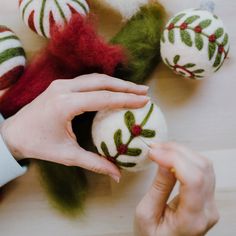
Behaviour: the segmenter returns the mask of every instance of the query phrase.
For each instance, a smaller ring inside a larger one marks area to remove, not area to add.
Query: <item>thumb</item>
[[[146,217],[150,219],[154,219],[158,221],[159,221],[163,214],[163,212],[166,206],[166,204],[176,182],[176,180],[172,173],[170,173],[168,169],[160,167],[155,178],[153,183],[150,189],[146,195],[144,197],[140,203],[138,207],[141,211],[145,211],[146,213]]]

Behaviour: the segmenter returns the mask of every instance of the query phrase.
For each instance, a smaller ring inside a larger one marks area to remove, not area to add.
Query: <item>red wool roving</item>
[[[0,104],[0,111],[6,118],[14,114],[20,109],[38,96],[50,85],[52,81],[59,79],[71,79],[77,76],[84,74],[96,72],[111,75],[114,73],[116,67],[121,64],[124,60],[123,50],[119,46],[109,45],[102,40],[96,33],[91,25],[90,19],[82,16],[78,14],[74,14],[68,24],[62,27],[55,26],[52,31],[52,37],[50,42],[46,48],[32,62],[27,68],[25,72],[18,82],[7,91],[1,99]]]
[[[62,26],[66,24],[70,20],[72,15],[76,13],[80,14],[85,15],[89,12],[89,6],[86,0],[62,0],[64,1],[56,0],[19,0],[19,6],[20,14],[23,20],[28,27],[35,32],[40,35],[47,38],[51,38],[51,31],[54,25]]]
[[[16,82],[22,74],[24,70],[26,61],[25,54],[24,50],[20,41],[13,31],[12,31],[8,28],[4,26],[0,26],[0,90],[6,89]]]

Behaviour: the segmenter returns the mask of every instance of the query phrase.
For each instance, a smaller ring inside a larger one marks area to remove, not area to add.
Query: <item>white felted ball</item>
[[[161,53],[164,63],[176,73],[185,77],[196,79],[202,79],[210,76],[215,72],[220,69],[229,51],[229,39],[228,34],[221,20],[216,16],[207,10],[195,9],[188,9],[177,14],[169,20],[164,30],[161,42]]]
[[[21,16],[28,27],[35,32],[40,35],[49,38],[51,33],[51,29],[54,24],[58,25],[62,25],[66,24],[74,13],[79,13],[83,15],[87,14],[89,12],[89,8],[88,4],[86,0],[19,0],[19,7]]]
[[[147,168],[151,163],[148,158],[149,144],[167,140],[167,127],[164,116],[159,107],[150,102],[141,109],[123,110],[106,110],[98,112],[94,119],[92,127],[92,135],[94,143],[99,153],[122,168],[131,171],[138,171]]]
[[[132,17],[139,9],[141,6],[146,4],[151,0],[98,0],[102,3],[105,3],[109,5],[112,8],[120,13],[124,19],[128,19]]]
[[[7,88],[17,81],[18,79],[22,74],[24,70],[26,62],[25,53],[21,43],[17,36],[8,28],[4,26],[0,26],[0,90],[6,89]]]

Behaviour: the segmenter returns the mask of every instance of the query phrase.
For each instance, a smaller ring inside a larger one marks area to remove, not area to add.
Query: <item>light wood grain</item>
[[[235,106],[236,96],[236,69],[235,65],[236,43],[235,15],[236,1],[232,0],[216,0],[216,13],[221,16],[229,30],[231,42],[231,48],[230,57],[221,70],[210,79],[202,81],[187,81],[176,76],[161,63],[148,81],[151,88],[151,94],[154,99],[162,108],[167,118],[171,140],[177,141],[203,152],[202,154],[207,156],[213,160],[215,167],[217,182],[216,200],[221,214],[221,222],[208,234],[214,236],[234,236],[236,231],[236,122],[236,110]],[[0,203],[0,235],[6,236],[53,235],[63,236],[67,235],[74,236],[133,236],[132,230],[133,214],[136,205],[150,185],[155,173],[155,169],[137,174],[124,173],[120,184],[116,184],[106,177],[90,173],[88,177],[90,185],[90,190],[86,205],[86,210],[83,216],[74,220],[68,219],[52,209],[40,184],[36,168],[33,164],[26,175],[7,186],[4,199]],[[47,40],[41,38],[30,31],[22,22],[18,13],[16,0],[1,0],[0,17],[0,24],[8,25],[19,35],[30,59],[41,48],[46,44]],[[119,15],[112,13],[107,9],[102,9],[95,4],[93,8],[101,22],[98,26],[100,34],[107,39],[114,35],[122,25]],[[170,15],[186,8],[198,6],[199,1],[189,0],[162,0]]]

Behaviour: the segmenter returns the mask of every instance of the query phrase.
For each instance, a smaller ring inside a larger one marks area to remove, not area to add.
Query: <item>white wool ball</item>
[[[93,141],[99,153],[122,168],[131,171],[138,171],[147,168],[151,162],[148,158],[149,144],[167,140],[167,127],[164,116],[159,107],[157,107],[154,103],[150,102],[142,108],[127,110],[122,109],[116,110],[105,110],[97,113],[94,119],[92,127],[92,133]]]
[[[188,9],[177,14],[169,20],[164,30],[161,41],[161,55],[164,63],[176,73],[185,77],[193,79],[202,79],[210,76],[221,68],[229,51],[229,37],[222,21],[217,16],[206,10],[196,9]]]
[[[114,9],[120,13],[124,19],[128,19],[132,17],[139,9],[141,6],[146,4],[151,0],[100,0],[101,3],[107,3],[110,7]]]
[[[26,61],[25,52],[19,39],[14,32],[10,29],[4,26],[0,26],[0,90],[6,89],[16,82],[23,73],[25,67]]]
[[[66,24],[74,13],[79,13],[85,16],[89,12],[89,8],[88,4],[86,0],[19,0],[19,7],[21,16],[28,27],[35,32],[40,35],[45,37],[50,38],[51,33],[51,29],[54,24],[58,25],[62,25]]]

